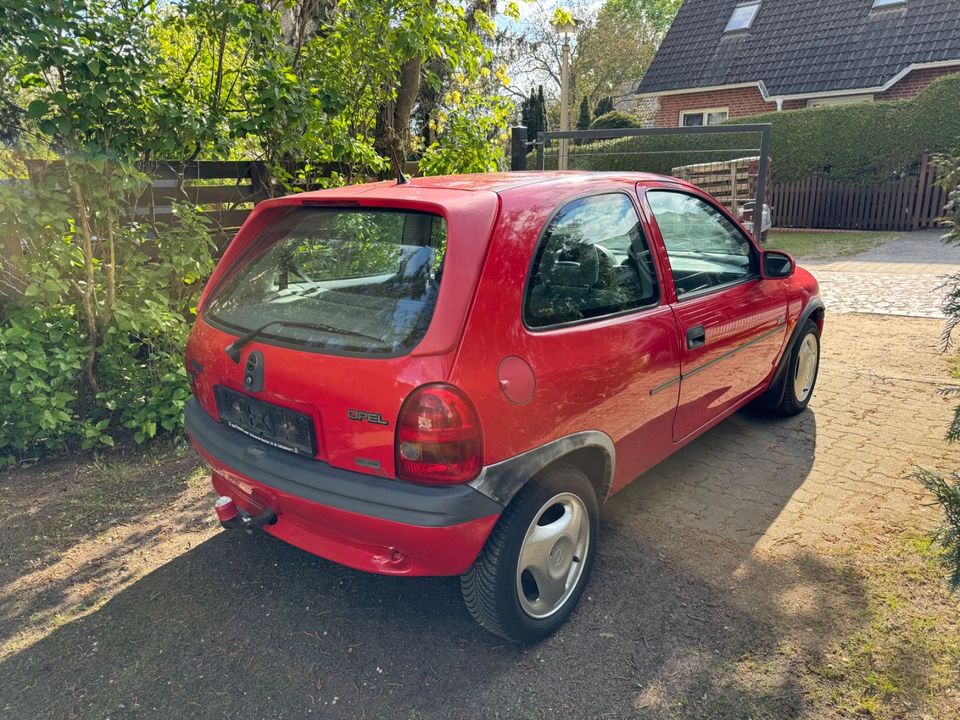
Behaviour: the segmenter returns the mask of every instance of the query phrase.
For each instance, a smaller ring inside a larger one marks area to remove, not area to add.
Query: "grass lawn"
[[[852,256],[868,250],[897,235],[897,233],[860,231],[835,231],[825,230],[810,232],[770,231],[766,247],[786,251],[799,259],[821,259]]]

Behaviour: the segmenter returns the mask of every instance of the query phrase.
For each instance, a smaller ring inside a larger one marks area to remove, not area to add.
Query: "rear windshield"
[[[407,353],[423,338],[433,314],[442,273],[447,233],[444,219],[430,214],[379,209],[299,208],[287,212],[250,245],[254,257],[242,259],[244,263],[208,304],[203,316],[213,324],[240,335],[270,323],[256,337],[269,342],[333,353],[392,355]]]

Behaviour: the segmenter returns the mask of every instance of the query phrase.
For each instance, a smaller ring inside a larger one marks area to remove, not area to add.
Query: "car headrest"
[[[425,269],[429,270],[434,256],[432,248],[425,246],[417,247],[412,249],[404,246],[401,251],[401,261],[402,265],[400,274],[406,277],[414,276]]]
[[[599,277],[599,258],[597,249],[593,246],[583,243],[566,244],[554,250],[548,248],[541,263],[540,270],[542,280],[547,284],[571,287],[590,288],[597,284]]]

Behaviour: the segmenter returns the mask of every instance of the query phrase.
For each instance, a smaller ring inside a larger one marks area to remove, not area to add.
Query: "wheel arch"
[[[470,485],[503,506],[507,505],[517,492],[539,472],[558,462],[568,462],[584,472],[596,491],[598,502],[604,502],[609,495],[615,468],[615,449],[612,439],[601,431],[583,431],[555,440],[509,459],[487,466]]]
[[[761,408],[773,408],[778,406],[782,400],[786,384],[787,370],[794,347],[799,340],[801,331],[809,320],[813,320],[822,333],[825,314],[825,307],[823,301],[818,297],[814,297],[808,303],[801,313],[787,342],[782,356],[769,385],[768,389],[753,402]]]

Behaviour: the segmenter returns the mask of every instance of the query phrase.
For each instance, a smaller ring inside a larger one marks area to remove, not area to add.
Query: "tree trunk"
[[[375,148],[379,154],[390,158],[392,146],[401,162],[406,158],[406,149],[409,145],[409,130],[411,117],[420,89],[421,58],[417,56],[406,61],[401,67],[396,83],[396,97],[381,104],[377,117],[375,132]]]
[[[87,206],[80,183],[71,176],[70,180],[73,187],[77,208],[77,213],[80,225],[85,271],[85,284],[82,297],[82,305],[85,315],[90,346],[87,357],[84,363],[84,376],[90,388],[95,394],[101,391],[96,379],[95,370],[98,350],[101,338],[97,327],[96,302],[94,295],[95,282],[93,261],[92,230]],[[67,171],[69,177],[70,173],[68,165]]]

